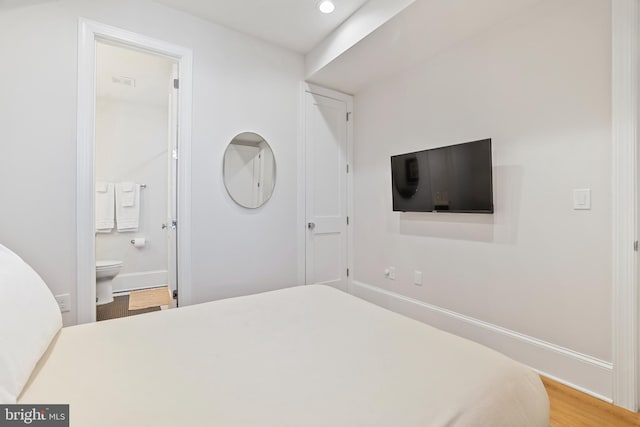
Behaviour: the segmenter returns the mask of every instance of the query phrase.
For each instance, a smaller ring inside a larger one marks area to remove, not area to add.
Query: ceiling
[[[355,94],[367,86],[388,76],[408,68],[499,24],[512,20],[543,0],[416,0],[402,11],[360,40],[316,71],[307,76],[307,81],[348,93]],[[335,12],[327,15],[319,12],[316,7],[318,0],[152,0],[152,1],[304,54],[320,50],[321,54],[362,30],[363,25],[379,18],[382,9],[392,2],[403,3],[399,0],[333,0],[336,6]],[[0,0],[0,10],[27,6],[57,0]],[[100,95],[115,97],[127,95],[127,88],[106,85],[108,76],[103,76],[106,87],[111,88]],[[141,69],[111,73],[123,75],[140,75]],[[326,38],[337,29],[334,39]],[[329,40],[329,49],[320,43]],[[144,88],[138,86],[138,93]]]
[[[520,15],[528,16],[528,10],[542,0],[459,0],[453,1],[431,0],[417,0],[401,12],[309,78],[310,82],[347,93],[355,94],[368,85],[428,59],[472,37],[499,25],[511,22],[514,26],[521,20]]]
[[[364,4],[368,0],[334,0],[336,7],[335,12],[331,14],[321,14],[316,7],[317,0],[153,0],[159,3],[191,14],[267,41],[303,54],[307,53]]]
[[[386,22],[355,43],[317,70],[313,70],[307,77],[307,81],[343,92],[354,94],[373,83],[423,61],[498,25],[516,19],[541,0],[416,0],[399,13],[385,18]],[[329,15],[322,14],[316,9],[317,0],[152,0],[157,2],[304,54],[325,54],[338,44],[350,38],[365,26],[380,17],[381,11],[392,2],[404,3],[398,0],[333,0],[336,5],[336,11]],[[326,38],[338,28],[334,38]]]
[[[0,0],[0,11],[5,10],[34,5],[42,3],[50,2],[56,0]]]

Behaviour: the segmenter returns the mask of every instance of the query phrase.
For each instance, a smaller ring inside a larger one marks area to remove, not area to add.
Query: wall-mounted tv
[[[471,142],[399,155],[391,156],[393,210],[404,212],[444,212],[467,213],[493,213],[492,160],[492,149],[491,138]]]

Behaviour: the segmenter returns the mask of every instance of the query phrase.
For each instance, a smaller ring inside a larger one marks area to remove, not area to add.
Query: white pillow
[[[13,404],[23,389],[37,363],[55,336],[62,326],[62,320],[60,311],[53,295],[39,275],[17,255],[0,244],[0,404]]]

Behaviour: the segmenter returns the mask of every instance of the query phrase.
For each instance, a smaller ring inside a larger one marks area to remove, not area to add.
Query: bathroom
[[[95,142],[95,205],[96,231],[95,240],[97,321],[171,308],[174,294],[177,290],[176,257],[176,150],[178,90],[177,80],[178,64],[174,59],[161,55],[100,41],[96,45]]]

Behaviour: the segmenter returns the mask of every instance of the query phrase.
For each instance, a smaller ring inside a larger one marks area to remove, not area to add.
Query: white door
[[[178,85],[174,82],[178,82],[178,64],[173,64],[170,86],[169,103],[169,137],[168,141],[169,151],[168,161],[169,171],[169,179],[168,216],[167,221],[164,226],[167,231],[168,245],[168,284],[172,294],[176,295],[178,290],[177,251],[177,221],[178,215],[177,208],[178,184],[177,180],[178,170],[178,140],[179,92]],[[179,300],[175,299],[174,304],[179,305]]]
[[[225,184],[229,193],[237,203],[243,206],[255,206],[259,205],[258,201],[260,194],[260,176],[262,151],[258,146],[239,144],[230,144],[225,154]]]
[[[347,223],[348,219],[347,202],[347,102],[307,92],[305,103],[306,195],[306,284],[326,284],[347,291],[348,272]]]

